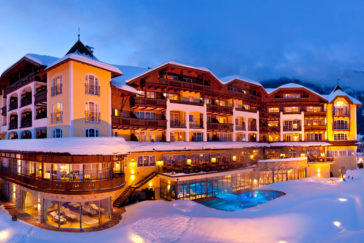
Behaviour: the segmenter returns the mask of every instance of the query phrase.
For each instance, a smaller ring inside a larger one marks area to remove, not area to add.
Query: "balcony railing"
[[[47,111],[45,110],[46,111],[37,112],[36,115],[36,119],[42,119],[47,117]]]
[[[207,129],[209,130],[226,131],[231,131],[232,133],[233,129],[233,124],[229,123],[211,123],[211,122],[207,124]]]
[[[298,126],[295,128],[291,126],[283,126],[283,131],[301,131],[302,129],[302,127],[300,126]]]
[[[209,104],[207,106],[207,112],[219,114],[225,114],[232,115],[233,113],[233,107],[223,106],[221,106]]]
[[[183,121],[175,120],[171,120],[170,125],[171,128],[186,128],[186,123]]]
[[[255,107],[249,107],[249,109],[247,109],[243,106],[240,106],[235,108],[238,112],[239,111],[251,112],[255,113],[257,112],[257,108]]]
[[[61,123],[63,120],[63,112],[59,112],[53,113],[52,111],[51,116],[51,122],[54,123]]]
[[[334,108],[333,111],[333,115],[336,116],[350,116],[350,113],[348,108]]]
[[[15,101],[11,101],[9,105],[9,111],[13,110],[18,108],[18,102],[16,99]]]
[[[9,130],[17,129],[18,127],[18,121],[16,120],[12,121],[10,121],[9,126]]]
[[[95,123],[100,122],[100,112],[89,111],[85,111],[85,121],[88,122]]]
[[[194,101],[184,100],[170,100],[170,103],[184,104],[189,105],[194,105],[203,106],[203,103],[199,100]]]
[[[236,125],[235,128],[235,130],[240,131],[245,131],[245,124],[244,126],[238,125]]]
[[[32,103],[32,98],[31,94],[29,95],[23,96],[21,99],[21,107],[27,106],[28,105]]]
[[[257,126],[255,125],[249,125],[248,127],[248,131],[257,131]]]
[[[47,102],[47,92],[46,88],[43,88],[38,90],[37,91],[35,95],[34,94],[35,98],[35,105],[45,103]]]
[[[344,125],[340,126],[336,125],[336,127],[334,124],[333,129],[336,130],[350,130],[349,126],[348,125]]]
[[[130,129],[166,129],[166,120],[157,120],[141,119],[126,117],[112,116],[112,127],[114,128],[125,129],[129,128]]]
[[[149,107],[147,108],[152,107],[164,109],[166,108],[166,100],[164,99],[156,99],[141,97],[136,97],[131,99],[131,103],[130,106],[133,107],[138,107],[140,108]]]
[[[21,128],[31,127],[32,125],[32,120],[31,115],[30,117],[26,117],[21,119]]]
[[[190,122],[190,128],[197,129],[203,129],[203,125],[201,124],[191,124]]]
[[[201,81],[201,84],[197,83],[191,83],[179,80],[173,80],[161,78],[159,78],[159,84],[162,85],[177,87],[183,89],[196,90],[203,91],[207,91],[211,90],[211,88],[210,86],[202,85],[203,81]],[[148,80],[148,82],[151,82],[151,80]]]
[[[305,131],[320,130],[325,130],[327,129],[326,125],[306,125],[304,126],[305,130]]]
[[[100,86],[98,85],[89,85],[87,82],[85,85],[85,93],[87,94],[96,95],[100,95]]]
[[[307,111],[303,114],[306,116],[326,116],[326,111],[315,112],[311,111]]]
[[[123,174],[114,174],[113,179],[99,180],[93,180],[81,182],[54,181],[49,180],[39,179],[31,176],[27,176],[19,175],[14,173],[3,167],[0,171],[0,177],[4,178],[10,181],[32,189],[36,188],[37,190],[47,192],[72,194],[75,193],[88,193],[96,191],[109,191],[117,189],[122,187],[125,183],[125,178]]]

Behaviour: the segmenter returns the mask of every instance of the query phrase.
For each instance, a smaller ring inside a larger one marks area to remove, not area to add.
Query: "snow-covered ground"
[[[44,230],[19,222],[12,222],[9,216],[4,212],[0,212],[0,240],[6,238],[6,242],[60,242],[64,243],[95,242],[101,243],[114,242],[363,242],[364,236],[364,170],[355,170],[348,173],[355,178],[340,182],[334,181],[329,179],[309,178],[297,181],[280,182],[263,188],[268,189],[283,191],[286,195],[256,207],[234,212],[219,211],[191,201],[176,201],[172,202],[160,201],[148,201],[127,207],[127,211],[120,225],[104,231],[88,233],[64,233]]]

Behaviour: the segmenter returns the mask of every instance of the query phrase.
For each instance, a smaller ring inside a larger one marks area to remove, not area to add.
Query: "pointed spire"
[[[80,27],[78,27],[78,41],[80,41]]]

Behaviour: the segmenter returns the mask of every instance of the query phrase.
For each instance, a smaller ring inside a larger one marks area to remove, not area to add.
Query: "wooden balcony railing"
[[[16,183],[28,188],[35,189],[45,192],[57,193],[66,194],[88,194],[91,192],[98,192],[109,191],[117,189],[123,187],[125,183],[125,178],[123,174],[119,174],[112,179],[100,180],[93,180],[81,182],[57,181],[53,181],[35,178],[35,177],[19,175],[11,172],[6,168],[2,168],[0,171],[0,177],[12,182]]]
[[[229,123],[213,123],[209,122],[211,123],[207,123],[207,128],[208,130],[225,131],[231,131],[232,133],[233,129],[233,124]]]
[[[245,131],[245,125],[243,126],[239,125],[235,125],[235,130],[240,131]]]
[[[303,127],[299,126],[295,128],[294,128],[291,126],[283,126],[283,131],[286,131],[284,132],[289,131],[300,131],[303,129],[301,128]]]
[[[186,128],[186,123],[184,121],[176,120],[171,120],[170,125],[171,128]]]
[[[304,127],[305,131],[320,130],[325,130],[327,129],[326,125],[305,125]]]
[[[27,106],[28,105],[32,103],[32,97],[30,93],[29,95],[28,95],[21,97],[21,107]]]
[[[183,89],[202,91],[207,91],[211,90],[211,87],[209,86],[204,85],[201,83],[202,84],[196,83],[191,83],[179,80],[173,80],[161,78],[159,78],[159,84],[162,85],[177,87]]]
[[[112,116],[112,127],[114,128],[125,129],[129,128],[130,129],[166,129],[166,120],[157,120],[139,119],[135,118],[125,117]]]
[[[223,106],[221,106],[209,104],[207,106],[207,112],[221,114],[225,114],[232,115],[233,113],[233,107]]]
[[[166,108],[166,100],[164,99],[156,99],[141,97],[136,97],[132,99],[131,98],[131,102],[130,106],[134,108],[139,107],[139,108],[148,107],[152,107],[164,109]]]
[[[170,103],[184,104],[188,105],[192,105],[203,106],[204,104],[200,101],[193,102],[185,100],[170,100]]]
[[[326,116],[326,111],[317,112],[307,111],[303,113],[305,114],[303,115],[308,116]]]
[[[45,89],[41,89],[34,95],[35,97],[35,105],[41,104],[45,104],[47,101],[47,90]]]
[[[201,124],[190,124],[190,128],[195,129],[203,129],[203,125]]]
[[[251,107],[248,109],[247,109],[244,107],[236,107],[235,109],[238,111],[242,111],[256,113],[257,112],[257,108],[255,107]]]

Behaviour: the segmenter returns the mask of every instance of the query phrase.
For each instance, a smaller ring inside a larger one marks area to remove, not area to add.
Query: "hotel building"
[[[0,163],[1,191],[6,200],[12,201],[18,209],[31,215],[41,223],[59,228],[68,229],[72,228],[81,229],[101,225],[111,219],[113,206],[120,206],[138,191],[147,187],[154,189],[157,197],[169,200],[210,198],[221,192],[249,190],[274,182],[314,176],[324,177],[337,176],[346,169],[356,168],[356,109],[362,103],[345,93],[338,85],[329,95],[324,95],[297,84],[286,84],[274,89],[264,88],[260,83],[236,76],[217,78],[209,69],[168,62],[152,69],[107,64],[98,60],[93,53],[93,49],[78,40],[63,58],[32,54],[28,54],[3,72],[0,78],[1,131],[0,152]]]

